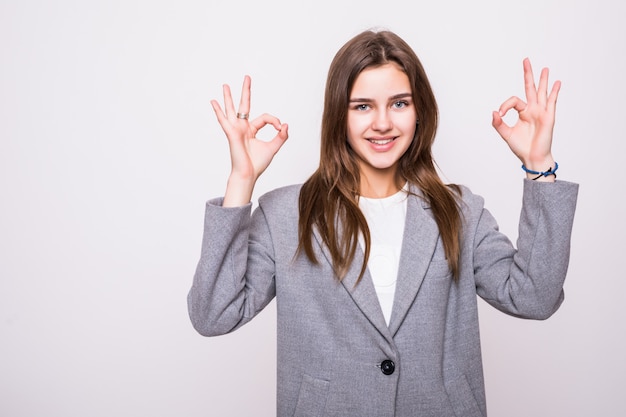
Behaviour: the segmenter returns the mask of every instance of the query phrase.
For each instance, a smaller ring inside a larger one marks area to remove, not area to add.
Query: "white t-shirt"
[[[367,221],[371,237],[371,245],[368,266],[385,320],[389,325],[393,303],[399,266],[407,207],[407,195],[404,189],[391,196],[379,199],[359,197],[359,206]],[[364,242],[361,236],[360,243],[364,249]]]

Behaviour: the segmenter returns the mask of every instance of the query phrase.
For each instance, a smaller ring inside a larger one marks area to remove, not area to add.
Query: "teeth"
[[[384,145],[389,143],[393,141],[393,139],[381,140],[377,140],[369,139],[370,142],[375,144],[378,145]]]

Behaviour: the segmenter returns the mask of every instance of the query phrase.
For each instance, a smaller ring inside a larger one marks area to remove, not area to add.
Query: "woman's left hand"
[[[528,169],[541,172],[555,167],[551,149],[557,98],[561,85],[561,81],[556,81],[548,96],[548,69],[544,68],[541,72],[538,89],[535,85],[533,73],[530,61],[527,57],[523,62],[526,102],[518,97],[511,97],[501,105],[499,111],[494,111],[492,124],[501,137],[505,140],[512,151]],[[518,119],[514,126],[509,126],[502,119],[511,108],[518,112]],[[553,175],[542,179],[553,180]]]

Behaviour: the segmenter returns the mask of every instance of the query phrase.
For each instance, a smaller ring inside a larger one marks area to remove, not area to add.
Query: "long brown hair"
[[[413,142],[398,162],[398,173],[402,179],[417,186],[430,206],[439,229],[447,259],[454,278],[458,279],[460,248],[459,240],[461,225],[460,212],[455,195],[459,191],[457,186],[446,186],[437,174],[431,151],[438,123],[438,110],[432,89],[420,61],[409,45],[397,35],[388,31],[366,31],[354,37],[339,50],[331,63],[326,83],[321,135],[321,150],[319,167],[303,185],[299,198],[299,242],[298,253],[303,251],[312,262],[317,263],[313,248],[313,228],[317,228],[324,244],[328,247],[338,279],[343,279],[355,257],[359,234],[363,236],[365,244],[365,256],[359,278],[363,276],[367,265],[371,240],[367,222],[358,205],[360,178],[359,166],[354,153],[347,142],[347,118],[350,94],[356,78],[365,69],[391,63],[397,64],[408,76],[419,123]]]

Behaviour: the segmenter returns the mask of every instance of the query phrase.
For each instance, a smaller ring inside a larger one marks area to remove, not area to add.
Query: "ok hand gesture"
[[[211,104],[219,122],[228,139],[231,159],[231,171],[223,204],[225,206],[239,206],[248,203],[251,198],[255,182],[264,171],[288,137],[288,124],[282,124],[278,118],[268,114],[264,114],[249,122],[251,80],[249,76],[245,76],[238,111],[235,110],[229,85],[223,85],[224,111],[216,100],[212,100]],[[271,141],[263,141],[256,138],[257,133],[267,125],[272,125],[278,132]]]
[[[556,80],[548,96],[548,69],[544,68],[541,72],[538,89],[535,85],[532,68],[529,59],[523,61],[526,102],[517,97],[511,97],[501,105],[499,111],[494,111],[492,124],[501,137],[505,140],[512,151],[528,169],[540,172],[555,168],[555,163],[551,152],[551,148],[557,98],[561,82]],[[502,118],[511,108],[518,112],[518,119],[514,126],[507,125]],[[554,175],[540,178],[546,181],[554,181]]]

